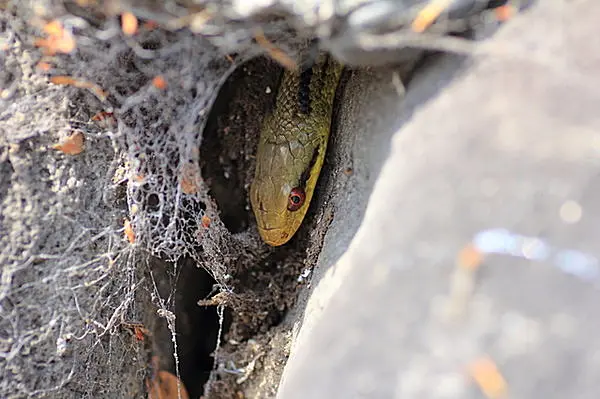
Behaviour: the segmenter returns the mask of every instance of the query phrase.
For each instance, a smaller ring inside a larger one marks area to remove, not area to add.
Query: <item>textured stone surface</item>
[[[338,193],[334,220],[328,232],[305,316],[280,386],[280,398],[466,398],[483,397],[466,372],[473,361],[488,355],[502,372],[513,397],[593,398],[598,390],[598,317],[594,315],[600,296],[596,285],[599,251],[597,245],[600,182],[598,178],[600,139],[598,56],[593,15],[600,12],[600,6],[592,1],[564,2],[554,1],[539,5],[507,24],[486,46],[474,63],[457,63],[455,58],[437,60],[409,84],[404,102],[392,88],[392,73],[382,71],[350,82],[337,136],[348,137],[346,157],[353,162],[354,173],[346,183],[346,197]],[[451,295],[457,271],[456,256],[477,236],[481,251],[496,251],[485,258],[478,273],[469,280],[474,289],[453,320],[446,317],[448,306],[460,304]],[[431,82],[445,87],[437,94]]]

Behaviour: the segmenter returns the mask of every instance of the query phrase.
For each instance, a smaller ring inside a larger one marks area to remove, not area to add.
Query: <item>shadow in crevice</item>
[[[214,364],[214,354],[218,340],[219,331],[223,332],[221,338],[226,334],[231,323],[229,312],[225,311],[223,325],[221,326],[216,306],[199,306],[197,301],[209,298],[214,292],[215,281],[206,270],[197,266],[196,262],[189,258],[182,259],[175,265],[155,257],[150,257],[149,264],[155,289],[153,303],[160,302],[165,309],[175,314],[175,336],[177,344],[177,352],[178,366],[176,366],[174,353],[173,336],[165,317],[155,317],[150,324],[152,331],[153,354],[158,357],[160,370],[164,370],[176,375],[178,370],[181,381],[191,398],[197,398],[202,396],[205,384],[208,380]]]
[[[208,380],[214,364],[214,359],[213,355],[218,341],[218,334],[221,328],[216,306],[199,306],[197,301],[209,298],[215,292],[214,287],[215,281],[206,270],[200,267],[191,259],[185,259],[178,264],[179,270],[176,286],[175,306],[176,312],[176,329],[178,336],[178,352],[180,363],[180,372],[181,378],[191,398],[202,397],[204,386]],[[228,331],[231,318],[226,310],[222,328],[222,338]]]
[[[231,74],[221,88],[211,110],[203,134],[203,140],[200,150],[200,155],[202,175],[210,187],[209,195],[214,199],[220,212],[220,218],[228,230],[235,234],[246,230],[250,224],[246,185],[253,172],[254,163],[253,156],[263,119],[274,100],[274,94],[280,78],[282,68],[272,61],[265,58],[256,58],[241,65]]]
[[[245,365],[253,355],[249,341],[267,345],[272,328],[280,324],[290,307],[294,306],[300,286],[297,280],[304,267],[304,256],[308,243],[304,234],[299,234],[284,246],[272,248],[260,241],[248,199],[248,189],[254,175],[255,153],[264,116],[272,109],[283,69],[278,64],[261,56],[240,65],[228,78],[221,88],[209,115],[200,150],[200,164],[203,178],[210,188],[209,194],[218,206],[220,219],[228,230],[235,235],[241,244],[238,252],[230,258],[227,267],[229,291],[225,293],[229,301],[227,305],[231,310],[232,320],[227,335],[219,350],[219,360],[229,365]],[[211,388],[211,397],[227,397],[226,393],[239,391],[238,375],[217,370]]]

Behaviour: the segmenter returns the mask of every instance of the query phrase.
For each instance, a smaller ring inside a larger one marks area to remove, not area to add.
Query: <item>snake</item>
[[[265,117],[262,123],[257,147],[255,172],[250,189],[250,200],[260,236],[265,243],[271,246],[280,246],[288,242],[295,234],[301,225],[309,208],[324,161],[332,124],[335,97],[344,66],[327,53],[320,53],[308,67],[284,71],[275,99],[273,109]]]

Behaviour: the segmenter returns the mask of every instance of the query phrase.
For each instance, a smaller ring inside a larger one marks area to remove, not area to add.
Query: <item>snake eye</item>
[[[303,204],[305,200],[305,193],[303,189],[298,187],[292,189],[289,195],[287,209],[290,211],[295,211],[299,209]]]

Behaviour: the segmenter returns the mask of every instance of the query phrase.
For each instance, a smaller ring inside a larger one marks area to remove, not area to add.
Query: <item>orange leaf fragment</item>
[[[157,88],[161,90],[163,90],[167,88],[167,83],[163,76],[159,76],[161,75],[154,77],[152,81],[152,85]]]
[[[76,47],[76,42],[73,36],[69,32],[65,30],[61,22],[56,20],[53,20],[45,25],[43,29],[48,36],[46,39],[37,39],[34,43],[36,46],[45,48],[47,53],[51,55],[58,53],[71,53]]]
[[[53,148],[62,152],[69,155],[76,155],[81,153],[84,149],[84,136],[82,132],[77,131],[72,134],[53,146]]]
[[[506,396],[508,389],[507,383],[497,368],[496,364],[488,357],[482,357],[471,363],[469,369],[471,376],[486,396],[491,399],[498,399]]]
[[[144,341],[145,337],[146,336],[150,333],[148,329],[142,326],[134,326],[134,334],[137,340],[140,341]]]
[[[40,61],[36,66],[40,71],[47,72],[51,70],[52,69],[52,65],[49,63],[44,61]]]
[[[298,67],[295,61],[288,55],[282,50],[278,48],[267,39],[262,30],[258,30],[255,34],[255,38],[258,44],[267,50],[268,54],[276,61],[284,67],[290,70],[296,70]]]
[[[74,38],[69,34],[67,34],[67,35],[57,42],[57,46],[56,47],[58,51],[59,52],[67,54],[70,53],[75,50],[76,46],[76,43]]]
[[[144,341],[146,336],[151,336],[151,334],[150,330],[140,323],[134,323],[124,322],[123,325],[126,328],[132,331],[136,340],[140,341]],[[158,362],[158,357],[157,360]]]
[[[112,128],[116,126],[117,125],[117,121],[113,113],[114,112],[102,111],[101,111],[92,116],[91,121],[99,123],[97,124],[106,128]]]
[[[133,227],[131,223],[127,218],[124,223],[124,233],[127,239],[130,244],[134,244],[135,242],[135,233],[133,229]]]
[[[43,29],[46,34],[50,36],[62,36],[64,32],[64,30],[63,26],[61,22],[57,20],[54,20],[49,22],[45,25]]]
[[[124,12],[121,16],[121,21],[122,29],[123,33],[127,36],[132,36],[136,34],[138,29],[138,20],[134,14],[130,12]]]
[[[108,119],[113,117],[113,113],[112,112],[102,111],[97,113],[90,119],[93,121],[104,121]]]
[[[494,9],[494,12],[498,21],[504,22],[508,20],[514,16],[516,12],[516,8],[510,5],[504,5],[498,7]]]
[[[136,182],[137,183],[143,183],[145,180],[145,175],[141,173],[139,173],[132,176],[132,180]]]
[[[452,0],[431,0],[418,14],[411,24],[411,27],[414,32],[421,33],[431,26],[436,19],[447,9]]]
[[[198,166],[192,163],[186,163],[182,168],[182,176],[181,185],[182,191],[186,194],[193,194],[197,193],[199,188],[198,185],[200,179]]]
[[[77,83],[76,79],[73,78],[68,76],[64,76],[60,75],[62,76],[54,76],[50,78],[50,82],[60,85],[76,85]]]
[[[87,81],[82,80],[78,80],[72,77],[68,76],[58,75],[60,76],[54,76],[49,79],[51,83],[62,85],[70,85],[79,88],[87,89],[91,91],[100,101],[105,101],[108,95],[108,94],[97,85]]]
[[[180,382],[178,378],[169,372],[161,370],[157,372],[156,376],[151,380],[146,378],[146,384],[148,392],[148,399],[189,399],[189,396],[182,382]]]
[[[483,261],[483,255],[476,247],[470,244],[463,248],[460,252],[458,256],[457,262],[459,267],[469,270],[475,270],[480,266]]]

